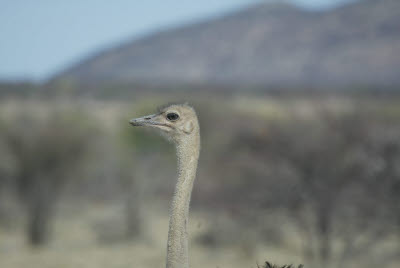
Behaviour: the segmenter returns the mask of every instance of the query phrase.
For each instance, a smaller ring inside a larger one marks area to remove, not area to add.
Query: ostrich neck
[[[176,186],[174,195],[171,206],[167,251],[167,268],[189,268],[188,253],[188,233],[187,229],[189,212],[189,208],[194,179],[195,179],[200,146],[200,141],[199,134],[187,137],[186,137],[186,138],[177,144],[178,168],[178,180]]]

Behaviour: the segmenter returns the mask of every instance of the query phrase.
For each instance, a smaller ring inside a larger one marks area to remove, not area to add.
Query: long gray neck
[[[189,268],[188,251],[188,233],[187,229],[189,212],[189,208],[193,184],[195,179],[200,147],[200,136],[198,133],[190,135],[177,144],[178,168],[178,182],[177,182],[171,206],[168,239],[166,268]]]

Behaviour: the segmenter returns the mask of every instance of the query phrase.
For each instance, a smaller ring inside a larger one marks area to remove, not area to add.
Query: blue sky
[[[133,39],[158,30],[172,27],[218,15],[261,1],[262,0],[203,0],[199,1],[191,0],[171,0],[167,1],[157,0],[140,1],[136,0],[33,0],[0,0],[0,79],[12,80],[23,79],[43,80],[47,79],[53,74],[95,52],[129,39]],[[325,9],[339,5],[349,0],[288,0],[305,8],[318,9]]]

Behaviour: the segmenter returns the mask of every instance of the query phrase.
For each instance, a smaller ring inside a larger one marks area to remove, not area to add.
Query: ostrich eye
[[[168,113],[166,117],[167,117],[167,119],[171,121],[175,121],[179,119],[179,115],[175,113]]]

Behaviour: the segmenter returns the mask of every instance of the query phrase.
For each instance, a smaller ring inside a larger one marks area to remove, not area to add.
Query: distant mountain
[[[287,4],[261,4],[212,20],[154,34],[142,39],[126,43],[112,49],[98,53],[54,77],[53,82],[71,82],[75,84],[124,83],[206,84],[281,85],[400,85],[400,0],[367,0],[344,6],[330,11],[314,12],[303,10]]]

